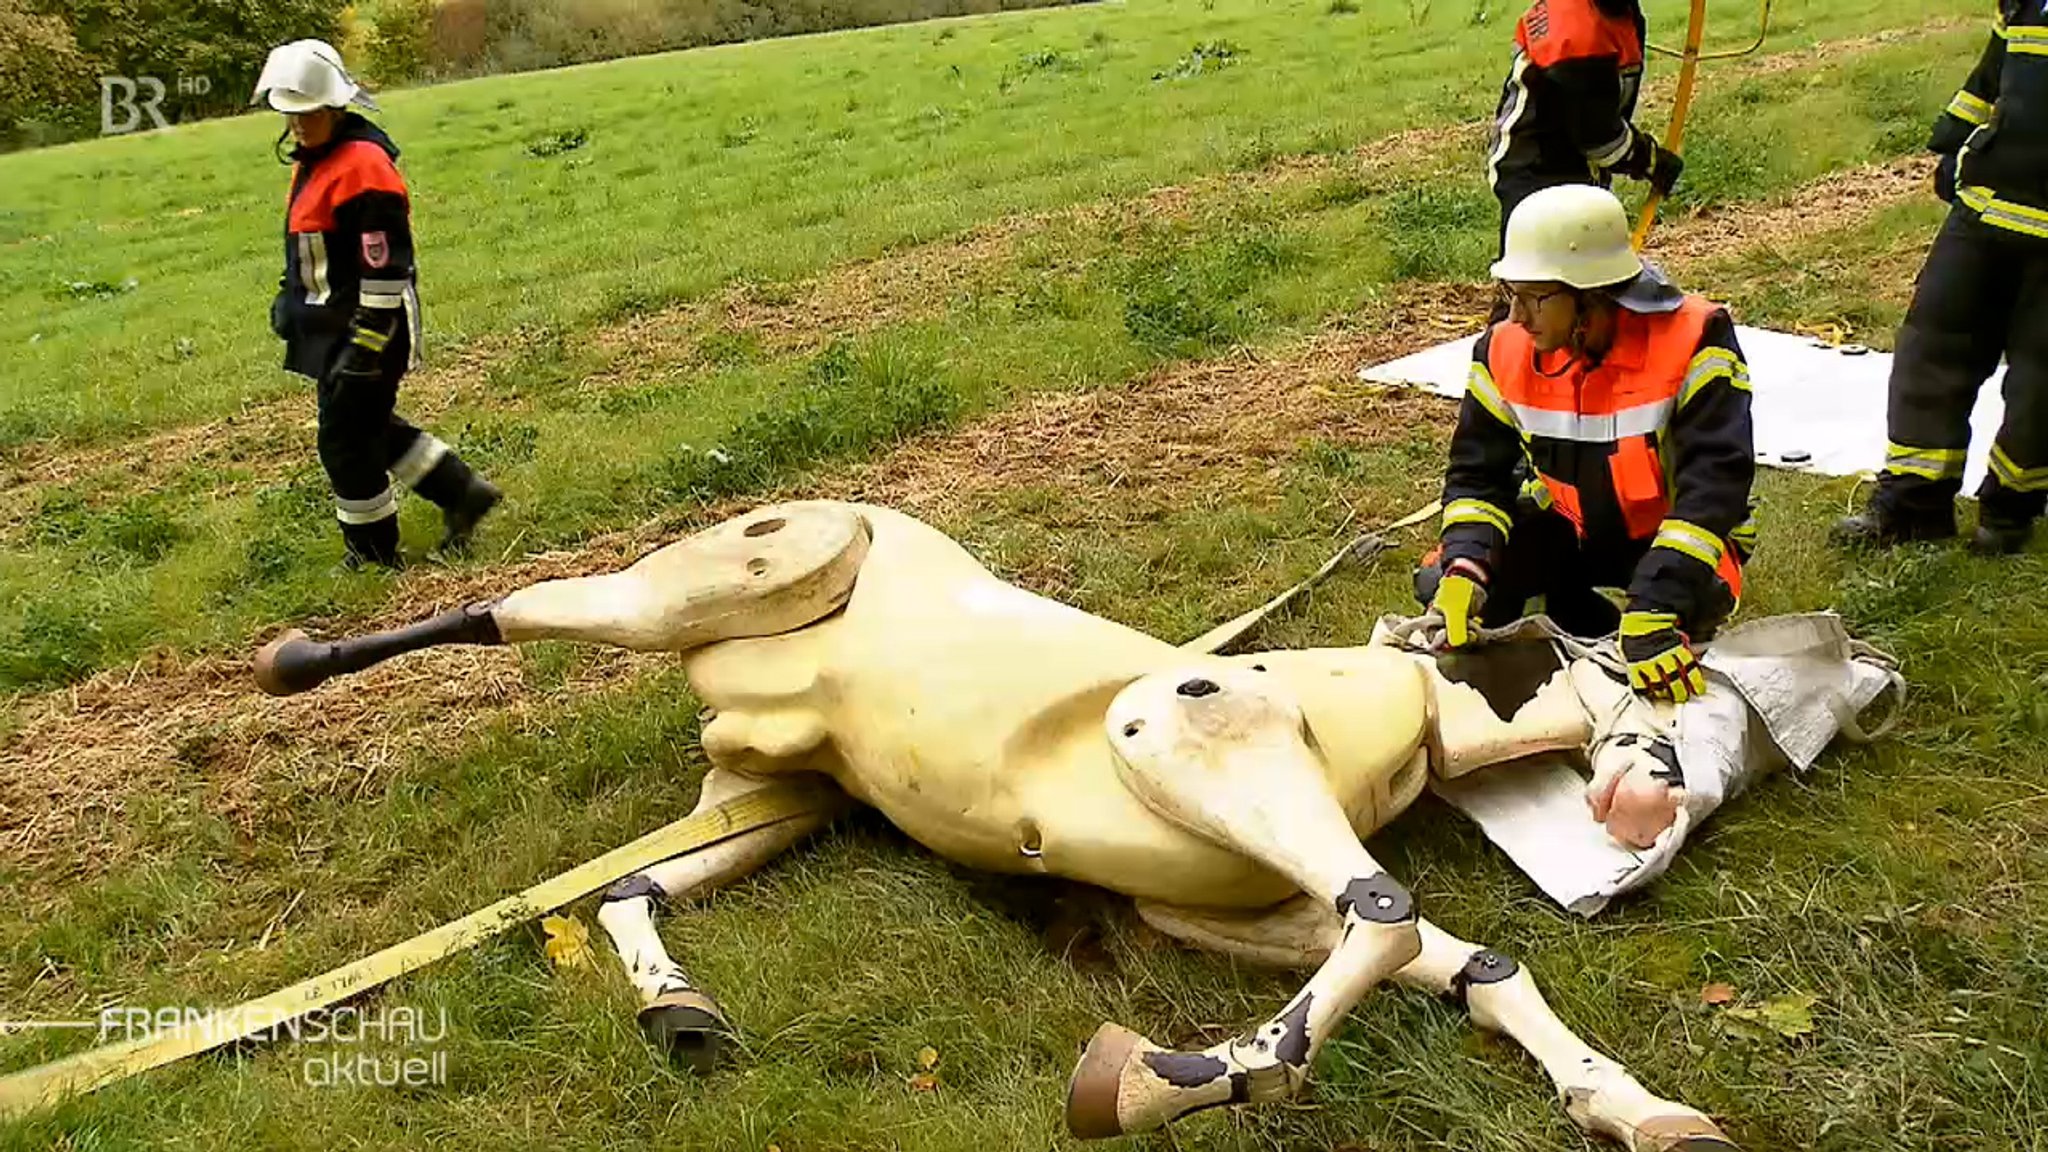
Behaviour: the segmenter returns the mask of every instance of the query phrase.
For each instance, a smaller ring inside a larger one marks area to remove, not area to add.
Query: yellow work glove
[[[1431,610],[1442,616],[1445,624],[1447,643],[1454,648],[1465,646],[1472,638],[1474,620],[1485,602],[1487,574],[1483,566],[1469,559],[1453,560],[1446,568],[1430,605]]]
[[[1688,638],[1678,630],[1676,614],[1663,612],[1630,611],[1623,614],[1620,626],[1621,653],[1627,664],[1632,688],[1645,697],[1683,703],[1706,692],[1705,672],[1690,647]]]

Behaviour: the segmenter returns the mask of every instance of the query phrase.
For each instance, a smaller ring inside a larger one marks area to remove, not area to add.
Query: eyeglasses
[[[1534,315],[1550,298],[1571,293],[1572,289],[1567,286],[1545,292],[1517,291],[1504,281],[1497,285],[1497,295],[1500,305],[1511,308],[1519,304],[1525,315]]]

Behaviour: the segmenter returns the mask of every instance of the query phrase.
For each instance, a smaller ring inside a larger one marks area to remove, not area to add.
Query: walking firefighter
[[[1531,194],[1563,184],[1609,185],[1616,174],[1646,181],[1661,194],[1668,194],[1684,169],[1682,160],[1632,124],[1642,79],[1646,47],[1646,21],[1637,0],[1536,0],[1516,24],[1515,51],[1492,131],[1488,170],[1490,184],[1501,206],[1502,236],[1514,208]]]
[[[1957,535],[1955,501],[1961,490],[1977,392],[2005,357],[2004,417],[1989,454],[1989,472],[1977,493],[1980,512],[1971,550],[1996,556],[2024,548],[2048,500],[2048,0],[2002,0],[1994,30],[1975,68],[1934,125],[1928,147],[1939,155],[1935,192],[1953,206],[1930,251],[1896,342],[1887,402],[1888,455],[1867,509],[1836,524],[1837,538],[1844,543],[1881,546]]]
[[[285,270],[272,306],[272,328],[286,344],[285,367],[317,383],[318,451],[333,490],[349,569],[368,564],[402,567],[395,481],[441,508],[446,529],[437,552],[465,549],[479,520],[500,501],[500,491],[475,473],[442,441],[395,414],[399,381],[420,359],[421,329],[408,189],[395,163],[400,151],[384,132],[349,106],[378,107],[346,71],[337,50],[320,40],[298,40],[271,51],[252,95],[287,117],[293,168],[284,241]]]

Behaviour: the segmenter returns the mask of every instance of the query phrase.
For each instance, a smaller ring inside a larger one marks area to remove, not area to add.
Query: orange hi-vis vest
[[[1662,449],[1673,416],[1694,391],[1723,373],[1723,352],[1701,346],[1707,325],[1720,309],[1703,298],[1687,295],[1675,311],[1649,315],[1618,311],[1616,340],[1603,360],[1593,366],[1566,350],[1540,356],[1528,331],[1517,324],[1499,324],[1492,330],[1486,362],[1497,397],[1480,397],[1501,404],[1503,420],[1518,429],[1542,490],[1529,493],[1566,517],[1584,538],[1620,530],[1631,540],[1656,538],[1672,512],[1673,470]],[[1742,578],[1738,551],[1723,540],[1716,571],[1739,598]]]

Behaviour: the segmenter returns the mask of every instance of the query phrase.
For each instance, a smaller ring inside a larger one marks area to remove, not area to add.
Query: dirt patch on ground
[[[1021,244],[1060,229],[1086,229],[1115,234],[1150,224],[1185,221],[1200,213],[1343,172],[1363,176],[1442,162],[1460,151],[1472,151],[1484,138],[1484,123],[1470,122],[1400,132],[1340,154],[1283,157],[1259,169],[1221,174],[1184,184],[1155,188],[1135,198],[1094,202],[1064,209],[1003,218],[958,237],[859,262],[792,285],[735,285],[714,303],[682,305],[607,329],[595,338],[621,365],[605,376],[634,381],[648,372],[705,362],[705,341],[714,334],[752,338],[761,352],[782,357],[810,352],[837,338],[940,315],[991,273],[1016,258]]]
[[[882,459],[754,500],[598,537],[576,551],[536,556],[486,572],[417,571],[372,618],[348,622],[349,630],[387,628],[541,579],[613,570],[686,531],[766,500],[810,496],[869,499],[937,519],[1029,485],[1098,501],[1106,488],[1164,493],[1259,475],[1310,437],[1371,444],[1393,427],[1446,419],[1447,407],[1422,395],[1361,392],[1351,377],[1358,364],[1412,352],[1477,328],[1487,304],[1481,285],[1407,285],[1386,305],[1362,311],[1278,353],[1241,352],[1084,393],[1043,395],[960,431],[917,441]],[[610,653],[579,663],[565,684],[533,685],[517,651],[443,648],[379,668],[340,688],[277,701],[255,691],[244,656],[146,663],[22,702],[0,756],[0,860],[52,878],[95,872],[116,845],[89,830],[119,827],[137,800],[203,783],[212,809],[251,833],[305,790],[362,793],[414,748],[451,745],[482,724],[547,708],[556,694],[619,685],[662,658]],[[1008,257],[1019,236],[1060,221],[1194,212],[1218,187],[1275,187],[1339,170],[1378,171],[1417,164],[1478,139],[1481,126],[1406,132],[1344,157],[1306,157],[1119,202],[1003,222],[961,238],[842,269],[777,299],[722,297],[721,321],[796,342],[944,295],[976,269]],[[1916,158],[1827,177],[1776,202],[1668,222],[1658,233],[1654,252],[1677,268],[1834,228],[1850,227],[1926,188],[1926,161]],[[119,461],[140,485],[196,462],[251,463],[244,451],[283,457],[311,450],[310,415],[297,400],[252,409],[231,419],[19,467],[0,522],[34,509],[39,490]],[[481,380],[502,349],[422,376],[408,391],[408,408],[428,419]],[[625,347],[706,329],[701,308],[635,320],[605,334]],[[1940,21],[1902,36],[1953,25]]]
[[[567,695],[622,684],[666,657],[607,652],[580,665],[564,685],[535,686],[515,649],[451,648],[422,652],[304,696],[274,700],[255,690],[245,657],[156,662],[111,672],[26,702],[0,756],[0,859],[52,880],[97,872],[117,845],[86,830],[122,827],[131,806],[150,794],[187,790],[202,780],[209,809],[250,835],[307,792],[361,796],[419,747],[449,747],[485,723],[520,719]],[[541,556],[489,572],[422,572],[360,630],[391,627],[542,579],[614,570],[681,534],[762,502],[794,498],[852,498],[887,503],[924,516],[969,507],[1002,489],[1041,484],[1094,500],[1110,465],[1121,483],[1143,486],[1156,497],[1261,473],[1310,435],[1366,443],[1417,420],[1442,420],[1445,406],[1418,395],[1359,392],[1351,376],[1360,362],[1419,349],[1470,328],[1486,307],[1483,287],[1417,284],[1390,305],[1278,353],[1237,353],[1087,394],[1043,396],[959,431],[914,442],[889,456],[753,500],[701,511],[679,524],[651,524],[596,539],[581,550]]]
[[[1390,303],[1344,318],[1297,345],[1269,353],[1242,351],[1087,392],[1042,395],[953,433],[920,439],[875,462],[835,471],[785,491],[595,538],[578,550],[537,556],[489,571],[417,570],[373,617],[345,623],[350,631],[393,627],[538,580],[614,570],[679,535],[761,502],[806,496],[883,502],[934,520],[968,514],[1004,492],[1036,487],[1065,494],[1078,507],[1118,491],[1169,500],[1197,485],[1252,484],[1311,436],[1344,443],[1375,443],[1391,429],[1447,418],[1447,407],[1421,394],[1361,392],[1352,376],[1359,364],[1406,354],[1477,329],[1488,304],[1481,285],[1414,284],[1400,289]],[[381,667],[339,688],[276,701],[254,690],[246,658],[213,657],[112,671],[24,703],[0,757],[0,860],[62,875],[103,867],[110,846],[82,829],[114,826],[135,798],[205,780],[213,809],[251,832],[302,791],[370,788],[410,748],[447,746],[493,718],[519,718],[547,705],[562,688],[530,686],[518,652],[504,649],[441,649]],[[1660,231],[1656,252],[1680,268],[1860,221],[1925,188],[1926,163],[1919,158],[1826,177],[1762,209],[1731,210],[1672,222]],[[660,658],[612,653],[579,666],[565,690],[585,691],[623,683]],[[345,626],[337,622],[312,622],[316,634]]]
[[[1849,231],[1863,226],[1890,208],[1918,197],[1932,197],[1933,156],[1914,155],[1885,163],[1831,173],[1780,197],[1757,205],[1726,208],[1660,224],[1652,234],[1647,255],[1677,270],[1727,256],[1733,252],[1786,248],[1825,233]]]
[[[1124,386],[1038,396],[961,432],[916,443],[852,473],[837,489],[864,500],[889,503],[921,515],[941,515],[986,502],[996,492],[1029,488],[1059,492],[1082,502],[1119,488],[1169,499],[1199,482],[1232,485],[1291,456],[1312,436],[1349,444],[1373,444],[1418,421],[1441,421],[1449,409],[1421,393],[1363,390],[1355,377],[1360,364],[1404,355],[1472,331],[1483,322],[1489,300],[1484,285],[1415,284],[1400,292],[1391,306],[1325,329],[1304,342],[1273,353],[1242,352],[1141,379]]]
[[[1014,257],[1020,240],[1060,227],[1105,227],[1184,219],[1209,207],[1276,193],[1339,174],[1360,177],[1423,167],[1476,153],[1485,140],[1485,121],[1409,129],[1337,154],[1284,156],[1258,168],[1216,175],[1142,194],[998,220],[961,236],[850,264],[791,286],[738,284],[706,299],[608,326],[588,338],[617,365],[585,381],[587,391],[641,382],[651,373],[704,363],[703,339],[718,332],[753,338],[766,355],[801,355],[838,337],[937,315],[984,274]],[[201,468],[230,470],[247,478],[219,486],[216,498],[273,480],[313,452],[313,414],[310,394],[248,407],[232,416],[92,448],[21,449],[0,458],[0,541],[19,544],[24,526],[51,490],[89,477],[105,492],[160,490],[173,476]],[[469,346],[407,381],[401,410],[429,427],[458,402],[485,402],[488,371],[515,359],[533,343],[535,333],[513,333]],[[1966,21],[1940,17],[1919,25],[1714,66],[1718,83],[1807,67],[1966,26]],[[1667,100],[1674,77],[1663,73],[1645,89],[1647,101]],[[1658,250],[1671,252],[1672,236],[1664,234]]]
[[[1764,56],[1740,58],[1740,71],[1747,76],[1763,76],[1834,63],[1863,52],[1896,44],[1905,43],[1963,28],[1983,29],[1982,21],[1949,17],[1935,17],[1909,28],[1883,30],[1867,35],[1823,42],[1801,49]],[[1709,62],[1702,65],[1703,69],[1727,66]]]

